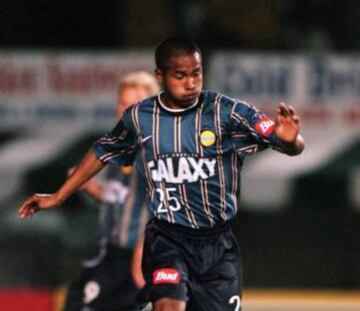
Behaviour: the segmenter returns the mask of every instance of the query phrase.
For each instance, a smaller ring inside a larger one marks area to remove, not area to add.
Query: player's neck
[[[179,102],[173,99],[165,92],[164,92],[160,94],[159,94],[158,98],[160,104],[164,109],[175,112],[184,111],[192,108],[197,105],[198,101],[198,97],[194,102],[185,103],[183,102]]]

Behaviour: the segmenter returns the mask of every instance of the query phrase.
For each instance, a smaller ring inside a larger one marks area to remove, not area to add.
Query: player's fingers
[[[284,116],[280,115],[276,118],[275,122],[275,126],[278,127],[280,127],[286,124],[286,118]]]
[[[294,116],[295,114],[295,109],[290,105],[288,105],[288,109],[291,116]]]
[[[276,118],[275,123],[277,125],[286,123],[285,122],[285,117],[283,115],[279,114]]]
[[[20,207],[18,211],[18,213],[21,219],[23,219],[30,215],[32,213],[34,213],[39,209],[38,204],[38,198],[34,195],[26,200]]]
[[[278,113],[284,116],[286,116],[290,115],[290,112],[288,107],[282,102],[280,102],[278,107],[279,107],[280,112]]]
[[[23,202],[19,209],[19,213],[20,213],[26,210],[28,207],[29,206],[34,202],[34,198],[33,196],[29,198]]]
[[[31,217],[35,214],[38,209],[31,207],[27,209],[23,216],[23,218],[30,217]]]
[[[295,123],[298,124],[299,124],[300,120],[299,116],[295,115],[296,116],[292,116],[294,117],[292,118]]]
[[[278,109],[277,109],[279,114],[283,114],[284,108],[284,103],[280,102],[278,104]]]
[[[277,107],[277,112],[280,113],[282,112],[285,106],[286,105],[282,102],[278,102]]]
[[[35,212],[34,208],[30,206],[28,206],[24,207],[20,212],[19,210],[19,216],[22,220],[23,219],[29,216],[30,215],[34,214]]]
[[[24,207],[22,207],[20,211],[18,213],[20,218],[23,219],[27,217],[29,215],[30,211],[30,207],[26,206]]]
[[[278,122],[279,124],[280,119],[279,121],[280,117],[280,114],[277,114],[274,121],[276,125]]]

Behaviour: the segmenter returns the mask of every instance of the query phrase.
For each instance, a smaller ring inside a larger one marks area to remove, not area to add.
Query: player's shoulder
[[[149,97],[137,103],[134,107],[134,109],[138,109],[139,111],[143,111],[152,110],[154,106],[156,103],[158,95],[154,95],[154,96]]]
[[[208,102],[214,105],[217,103],[219,103],[222,109],[232,109],[236,107],[241,109],[242,108],[250,107],[251,105],[245,101],[240,99],[237,99],[221,93],[213,91],[209,91],[208,90],[204,91],[204,96]]]
[[[140,112],[152,111],[156,101],[157,95],[155,95],[138,102],[130,107],[125,111],[124,116],[126,118],[128,118],[135,112],[139,113]]]

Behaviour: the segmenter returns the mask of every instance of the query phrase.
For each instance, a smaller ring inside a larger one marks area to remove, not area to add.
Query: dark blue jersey
[[[144,166],[143,173],[146,179],[148,192],[151,199],[150,212],[157,218],[165,221],[195,228],[212,226],[230,220],[237,212],[240,189],[240,170],[245,156],[266,148],[270,146],[280,150],[280,142],[274,134],[274,123],[262,113],[247,103],[235,100],[218,93],[203,91],[198,102],[186,109],[175,110],[167,108],[161,101],[160,96],[150,98],[129,109],[122,119],[112,131],[97,142],[94,147],[95,154],[101,161],[121,165],[130,164],[133,160],[135,155],[139,154]]]
[[[127,167],[109,166],[104,184],[103,202],[100,213],[100,230],[102,243],[112,245],[124,249],[133,249],[138,239],[144,232],[148,218],[148,213],[146,203],[146,187],[143,178],[137,173],[133,167]]]

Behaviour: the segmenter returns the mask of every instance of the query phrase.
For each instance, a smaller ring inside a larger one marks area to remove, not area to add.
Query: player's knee
[[[165,298],[164,298],[157,300],[154,304],[154,311],[185,311],[186,303],[183,301],[175,299]]]

